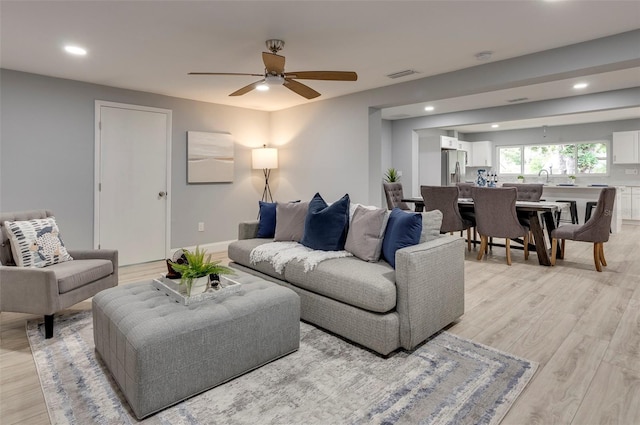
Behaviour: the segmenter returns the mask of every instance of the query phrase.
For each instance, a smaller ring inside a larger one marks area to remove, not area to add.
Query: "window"
[[[499,173],[506,174],[538,175],[542,170],[546,170],[553,175],[607,174],[607,141],[592,141],[567,144],[504,146],[498,147]]]

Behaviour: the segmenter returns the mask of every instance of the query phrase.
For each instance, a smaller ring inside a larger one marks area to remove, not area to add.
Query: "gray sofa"
[[[273,240],[256,238],[258,221],[240,223],[238,240],[230,244],[227,254],[231,261],[230,266],[280,284],[295,291],[301,298],[301,319],[307,321],[382,354],[386,355],[401,347],[408,350],[413,349],[433,334],[457,319],[464,313],[464,240],[458,237],[445,235],[430,241],[398,250],[396,254],[396,270],[384,261],[366,262],[355,257],[338,258],[323,261],[313,270],[305,272],[303,263],[296,260],[288,263],[282,273],[278,273],[269,262],[250,263],[250,253],[253,248]]]

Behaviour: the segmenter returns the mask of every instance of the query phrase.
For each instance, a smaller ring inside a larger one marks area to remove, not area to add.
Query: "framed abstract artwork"
[[[230,133],[215,133],[209,132],[187,131],[187,183],[191,184],[206,183],[224,183],[233,182],[234,172],[234,143]]]

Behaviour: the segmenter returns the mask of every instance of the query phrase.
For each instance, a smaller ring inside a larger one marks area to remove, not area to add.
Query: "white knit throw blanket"
[[[312,271],[320,262],[330,259],[346,257],[354,255],[346,251],[324,251],[311,249],[297,242],[271,242],[259,246],[253,249],[250,253],[250,263],[254,265],[262,261],[269,262],[274,268],[277,273],[282,273],[287,263],[294,260],[299,260],[303,262],[304,266],[304,272]]]

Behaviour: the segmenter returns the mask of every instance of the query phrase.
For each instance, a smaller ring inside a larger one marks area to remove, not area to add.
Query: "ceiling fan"
[[[298,79],[315,80],[350,81],[357,81],[357,75],[355,72],[339,71],[316,71],[284,72],[285,57],[277,54],[284,46],[284,41],[275,39],[266,40],[266,46],[271,52],[263,52],[262,57],[265,67],[265,74],[235,73],[195,72],[190,72],[189,75],[246,75],[263,77],[262,79],[239,89],[228,96],[239,96],[247,93],[254,89],[261,90],[268,90],[269,86],[282,85],[295,93],[308,99],[312,99],[320,96],[320,93],[308,86],[297,81]]]

